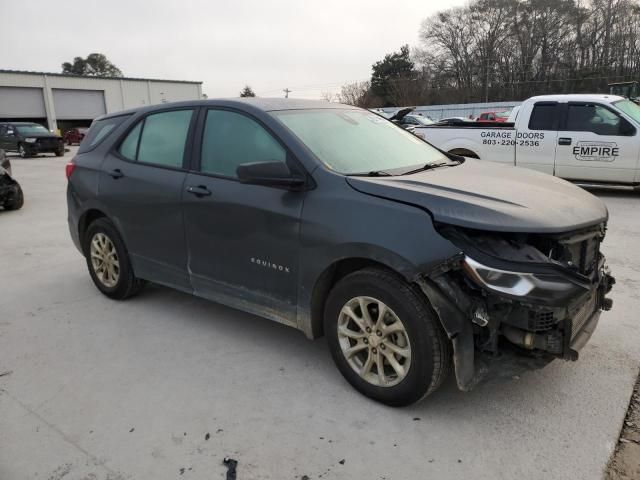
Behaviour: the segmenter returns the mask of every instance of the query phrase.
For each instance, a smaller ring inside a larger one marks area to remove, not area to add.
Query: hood
[[[391,116],[388,119],[392,121],[399,121],[403,118],[408,114],[412,112],[415,108],[416,107],[407,107],[401,109],[396,112]]]
[[[527,169],[484,161],[468,159],[458,166],[436,168],[405,176],[385,177],[347,177],[347,182],[355,189],[363,193],[413,205],[429,211],[434,221],[462,227],[491,231],[539,233],[562,233],[597,224],[607,220],[608,214],[606,207],[601,200],[579,187],[568,182],[546,174]]]

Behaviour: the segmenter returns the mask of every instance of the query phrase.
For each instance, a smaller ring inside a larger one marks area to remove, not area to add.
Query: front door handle
[[[205,186],[200,185],[198,186],[191,186],[187,187],[187,192],[192,194],[198,197],[210,196],[212,192]]]
[[[558,145],[563,145],[567,146],[572,144],[572,139],[570,138],[564,137],[560,137],[558,140]]]
[[[108,173],[112,178],[116,179],[120,178],[124,176],[124,173],[119,169],[115,169]]]

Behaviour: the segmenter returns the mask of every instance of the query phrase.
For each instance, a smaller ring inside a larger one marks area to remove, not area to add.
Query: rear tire
[[[19,184],[15,185],[14,193],[9,196],[5,201],[3,207],[4,205],[5,210],[17,210],[23,207],[24,201],[24,197],[23,192]]]
[[[139,292],[144,285],[144,281],[135,277],[127,250],[121,237],[112,222],[105,218],[99,218],[90,224],[84,236],[83,248],[90,275],[97,288],[105,295],[113,299],[123,300],[132,296]]]
[[[338,282],[329,294],[325,307],[324,329],[332,356],[338,368],[347,381],[362,394],[377,401],[394,407],[405,406],[418,401],[436,390],[445,379],[451,367],[451,345],[436,315],[421,292],[393,272],[377,268],[367,268],[348,275]]]
[[[55,152],[56,157],[60,157],[64,156],[65,150],[64,144],[61,144],[60,146]]]

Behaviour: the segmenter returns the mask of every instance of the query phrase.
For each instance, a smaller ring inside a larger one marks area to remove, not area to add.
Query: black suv
[[[512,371],[514,364],[537,368],[556,358],[575,360],[596,327],[601,310],[612,306],[606,295],[613,283],[600,250],[608,214],[603,202],[578,187],[543,173],[448,155],[372,112],[348,106],[297,100],[255,99],[194,101],[142,108],[101,117],[93,123],[74,160],[67,165],[69,226],[74,243],[86,259],[90,276],[99,290],[115,300],[132,296],[147,280],[210,299],[298,328],[312,339],[326,334],[333,358],[344,377],[363,394],[395,407],[415,402],[436,389],[454,366],[458,387],[467,391],[490,372]]]
[[[12,122],[10,123],[0,123],[0,149],[16,152],[23,158],[36,155],[40,153],[53,153],[57,156],[64,156],[64,140],[59,136],[51,132],[41,125],[35,123],[25,122]]]

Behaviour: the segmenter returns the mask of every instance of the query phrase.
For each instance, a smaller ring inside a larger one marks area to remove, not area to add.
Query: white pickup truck
[[[467,122],[451,126],[430,126],[416,127],[414,133],[442,150],[460,155],[524,167],[541,171],[574,181],[590,183],[610,183],[640,186],[640,106],[619,96],[595,95],[551,95],[528,98],[519,108],[512,123]]]

